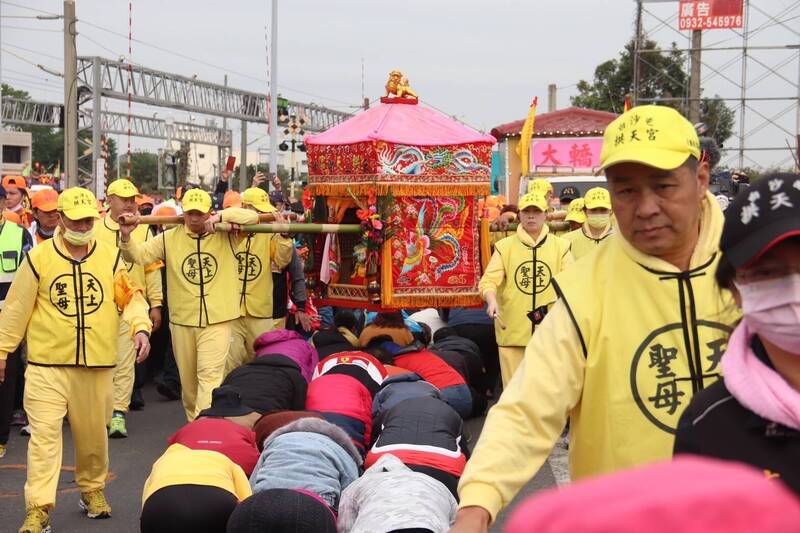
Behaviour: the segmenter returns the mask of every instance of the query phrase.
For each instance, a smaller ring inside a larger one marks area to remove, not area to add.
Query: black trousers
[[[408,464],[406,465],[409,469],[418,473],[426,474],[440,482],[449,490],[458,503],[459,499],[457,489],[459,478],[445,471],[432,467],[422,465]]]
[[[499,380],[500,374],[499,353],[494,326],[486,324],[465,324],[453,326],[458,335],[471,340],[478,345],[486,372],[483,377],[483,381],[480,386],[481,391],[494,391]]]
[[[18,349],[13,352],[8,354],[6,361],[5,375],[4,380],[0,386],[0,445],[4,445],[8,443],[10,432],[10,425],[15,407],[17,395],[17,388],[21,388],[22,384],[19,379],[19,375],[22,365],[20,350]]]
[[[160,489],[148,497],[143,507],[140,519],[141,533],[218,533],[226,531],[228,519],[238,503],[237,498],[227,490],[218,487],[199,485],[184,484],[168,486]]]

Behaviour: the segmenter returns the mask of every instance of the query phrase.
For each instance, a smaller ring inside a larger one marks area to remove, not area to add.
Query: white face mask
[[[94,237],[95,233],[94,228],[93,228],[86,232],[79,232],[64,228],[63,236],[66,241],[71,244],[75,246],[83,246],[87,245],[91,242]]]
[[[587,214],[587,222],[589,226],[595,229],[600,229],[604,228],[609,224],[610,218],[610,214],[607,213],[603,214]]]
[[[741,296],[744,317],[750,329],[764,339],[790,353],[800,355],[800,274],[795,273],[784,277],[745,284],[735,284]]]

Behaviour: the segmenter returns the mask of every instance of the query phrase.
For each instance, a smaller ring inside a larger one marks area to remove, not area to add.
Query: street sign
[[[679,7],[679,30],[687,30],[731,29],[743,27],[743,0],[680,0]]]

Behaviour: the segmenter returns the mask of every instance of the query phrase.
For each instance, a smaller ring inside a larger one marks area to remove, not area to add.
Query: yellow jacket
[[[151,268],[152,264],[145,267],[126,261],[125,265],[133,281],[145,290],[145,296],[151,307],[162,307],[163,292],[160,273],[157,268]],[[119,224],[111,218],[110,213],[95,223],[96,238],[114,247],[119,248]],[[149,239],[151,235],[148,225],[139,225],[131,235],[131,239],[141,243]]]
[[[554,276],[572,264],[573,260],[570,253],[568,241],[550,234],[548,226],[544,226],[535,242],[520,224],[513,236],[503,239],[496,243],[495,250],[479,283],[480,292],[483,297],[489,292],[496,292],[500,317],[507,327],[503,330],[496,324],[495,328],[498,346],[525,346],[534,330],[527,313],[543,306],[550,306],[556,299],[556,294],[551,282]]]
[[[150,332],[152,325],[148,316],[148,306],[142,294],[142,289],[133,283],[116,249],[96,240],[89,244],[89,253],[79,261],[72,259],[65,246],[59,230],[55,236],[32,249],[20,267],[8,293],[5,306],[0,316],[0,359],[6,359],[8,353],[14,351],[26,334],[29,364],[49,366],[113,367],[116,363],[117,335],[108,333],[118,331],[119,314],[116,309],[122,309],[122,317],[130,326],[131,335],[139,331]]]
[[[240,294],[241,316],[245,315],[257,318],[273,318],[273,283],[271,262],[281,271],[288,265],[292,257],[293,243],[292,239],[273,234],[248,234],[239,245],[236,255],[238,267],[238,275]]]
[[[704,202],[700,236],[686,274],[658,258],[642,254],[623,239],[620,233],[613,234],[601,248],[555,279],[561,296],[527,346],[524,359],[504,393],[488,415],[482,435],[460,481],[460,506],[483,506],[494,517],[543,464],[569,418],[571,431],[570,468],[573,480],[671,457],[676,423],[695,390],[713,383],[719,375],[719,359],[726,347],[727,337],[738,316],[729,294],[722,294],[714,280],[723,217],[714,197],[708,194]]]
[[[247,477],[241,467],[219,452],[206,450],[194,450],[179,444],[172,444],[153,465],[151,472],[144,485],[142,500],[142,506],[151,495],[162,488],[170,486],[187,484],[217,487],[228,491],[241,501],[253,494]]]
[[[604,230],[598,238],[593,237],[586,222],[582,227],[570,232],[566,233],[563,237],[571,243],[571,251],[573,256],[576,261],[587,255],[594,250],[601,244],[605,242],[612,232],[613,227],[610,223]]]
[[[142,265],[148,265],[162,260],[167,270],[167,289],[171,323],[185,326],[202,327],[235,319],[240,316],[240,304],[235,295],[239,293],[236,250],[244,236],[237,236],[233,233],[219,232],[201,235],[192,234],[185,225],[179,225],[141,244],[131,239],[127,243],[120,241],[119,247],[124,259]],[[256,224],[259,216],[255,212],[239,208],[229,208],[220,213],[224,221],[236,224]]]

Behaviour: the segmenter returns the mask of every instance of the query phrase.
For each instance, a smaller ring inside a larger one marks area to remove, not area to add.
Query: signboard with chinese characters
[[[531,153],[530,158],[532,171],[536,172],[538,167],[547,167],[540,170],[550,170],[554,167],[569,167],[573,170],[591,170],[599,165],[601,151],[603,142],[602,137],[574,137],[572,138],[554,138],[544,139],[534,138],[531,144]]]
[[[679,30],[687,30],[729,29],[743,27],[743,0],[680,0],[679,9]]]

